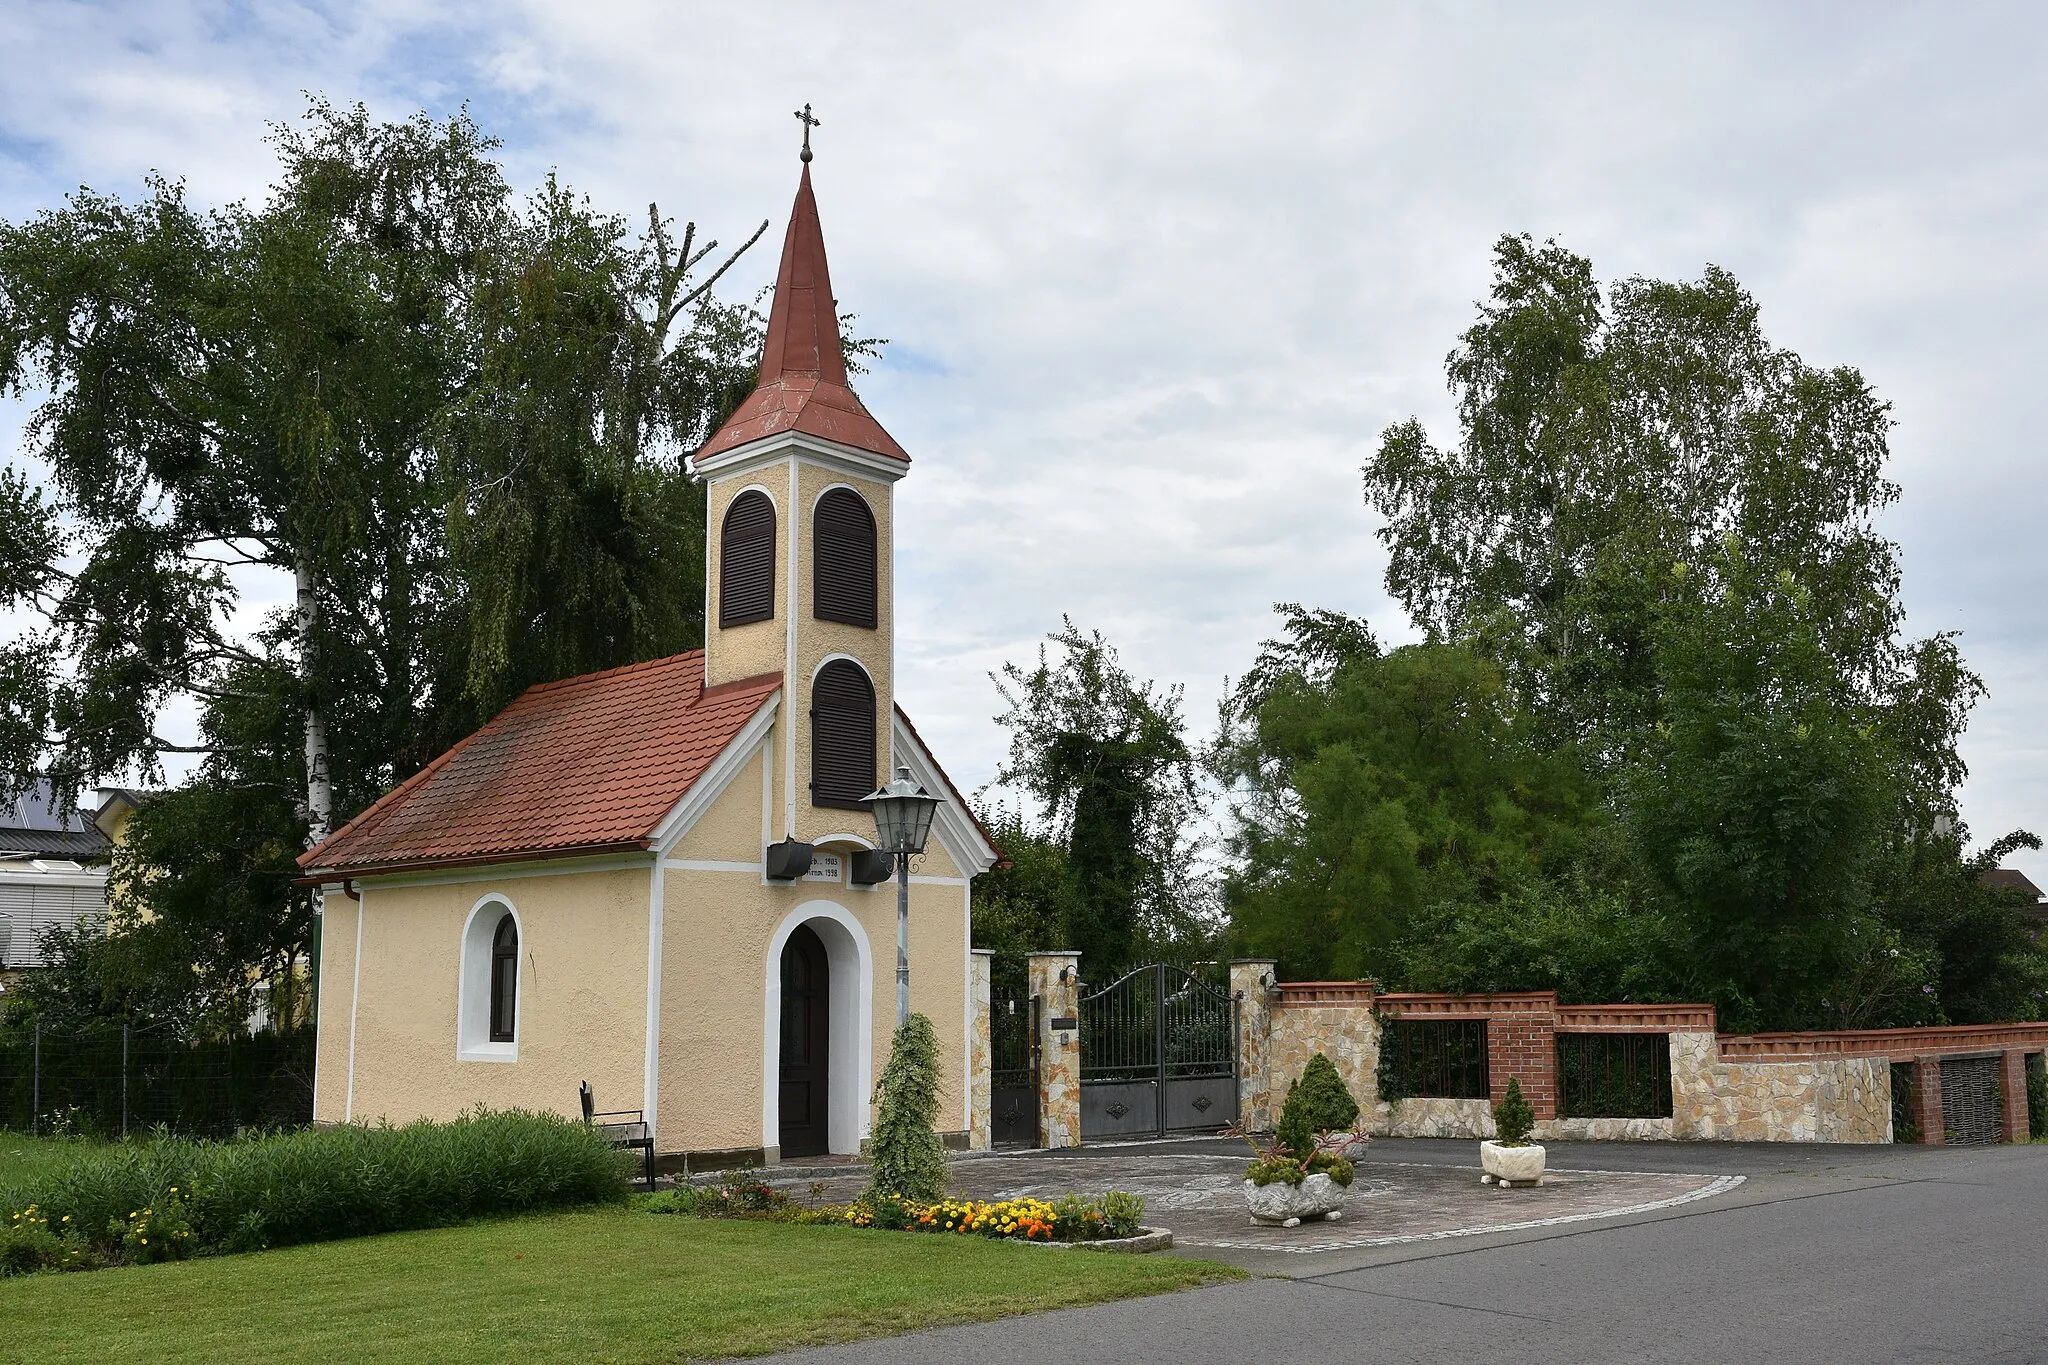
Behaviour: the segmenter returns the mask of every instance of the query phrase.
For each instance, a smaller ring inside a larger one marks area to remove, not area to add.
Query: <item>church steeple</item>
[[[756,390],[693,457],[697,462],[789,430],[907,463],[910,457],[867,411],[849,387],[823,237],[806,154],[781,258]]]

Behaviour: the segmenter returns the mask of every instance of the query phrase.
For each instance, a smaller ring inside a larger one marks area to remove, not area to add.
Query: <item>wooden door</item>
[[[822,942],[809,926],[799,926],[790,936],[781,959],[781,1012],[779,1078],[779,1140],[783,1158],[820,1155],[828,1151],[829,1041],[829,966]]]

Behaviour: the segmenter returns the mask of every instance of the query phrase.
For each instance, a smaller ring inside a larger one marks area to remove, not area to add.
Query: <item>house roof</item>
[[[785,239],[756,389],[692,458],[698,461],[785,431],[794,431],[908,463],[908,455],[868,412],[848,385],[836,308],[809,167],[805,163]]]
[[[644,849],[657,825],[781,685],[779,673],[704,688],[702,650],[532,687],[473,734],[298,859],[303,870],[330,877],[423,867]]]

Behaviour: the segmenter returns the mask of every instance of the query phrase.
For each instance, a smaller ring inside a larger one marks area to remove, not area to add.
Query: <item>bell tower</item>
[[[909,457],[850,390],[811,173],[807,122],[802,171],[783,247],[756,389],[692,458],[693,473],[707,484],[705,684],[711,686],[772,672],[784,677],[777,718],[773,821],[778,838],[807,842],[869,825],[860,800],[888,776],[893,698],[893,484],[909,471]]]

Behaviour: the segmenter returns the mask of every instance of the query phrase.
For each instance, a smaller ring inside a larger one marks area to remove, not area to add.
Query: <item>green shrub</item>
[[[1286,1104],[1299,1103],[1305,1112],[1310,1128],[1319,1136],[1331,1133],[1352,1131],[1359,1114],[1359,1106],[1329,1058],[1319,1051],[1309,1059],[1300,1078],[1290,1090]]]
[[[878,1204],[889,1196],[921,1203],[935,1202],[943,1196],[948,1175],[943,1146],[934,1127],[938,1107],[940,1079],[935,1028],[926,1016],[913,1013],[896,1032],[889,1060],[875,1092],[879,1110],[870,1149],[871,1177],[862,1199]]]
[[[54,1230],[49,1219],[32,1205],[25,1209],[14,1211],[0,1228],[0,1278],[48,1270],[88,1269],[96,1265],[85,1237],[61,1224]]]
[[[452,1122],[374,1128],[356,1125],[218,1141],[175,1138],[161,1133],[146,1141],[83,1149],[62,1169],[35,1172],[0,1189],[0,1213],[10,1216],[33,1207],[57,1226],[79,1228],[97,1251],[118,1259],[156,1258],[159,1237],[136,1230],[141,1217],[170,1237],[181,1220],[186,1235],[172,1240],[192,1253],[235,1251],[450,1224],[477,1217],[622,1199],[628,1194],[628,1159],[589,1126],[551,1115],[479,1111]]]
[[[1145,1204],[1144,1197],[1114,1190],[1105,1194],[1101,1199],[1102,1235],[1108,1238],[1126,1238],[1134,1236],[1140,1231]]]
[[[1298,1186],[1311,1174],[1328,1174],[1337,1185],[1348,1187],[1355,1178],[1355,1165],[1348,1160],[1330,1153],[1315,1152],[1305,1162],[1275,1150],[1263,1159],[1248,1166],[1245,1177],[1259,1186],[1282,1182]]]
[[[1498,1144],[1509,1146],[1523,1145],[1527,1142],[1535,1121],[1533,1110],[1524,1097],[1517,1079],[1511,1077],[1502,1100],[1493,1109]]]
[[[683,1214],[714,1217],[774,1213],[790,1208],[793,1202],[788,1194],[764,1183],[747,1169],[725,1173],[713,1184],[682,1184],[649,1197],[645,1205],[647,1211],[659,1214]]]

